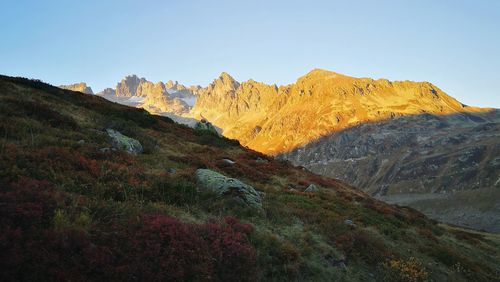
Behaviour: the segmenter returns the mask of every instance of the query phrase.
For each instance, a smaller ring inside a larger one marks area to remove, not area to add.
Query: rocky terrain
[[[83,82],[79,82],[81,83],[77,83],[68,85],[61,85],[58,87],[65,89],[75,91],[77,91],[88,94],[94,94],[91,88],[92,87],[87,86],[87,84]]]
[[[484,112],[488,110],[463,105],[428,82],[423,82],[375,80],[366,78],[355,78],[324,70],[316,69],[299,78],[295,84],[284,86],[268,85],[250,80],[240,84],[225,72],[200,93],[196,103],[190,113],[194,118],[202,116],[224,130],[224,135],[239,140],[243,145],[266,154],[275,155],[287,152],[334,132],[362,123],[385,120],[400,116],[415,115],[426,113],[440,115],[461,112]]]
[[[386,204],[341,181],[316,174],[241,146],[238,141],[222,138],[208,121],[198,123],[194,129],[175,123],[171,119],[107,101],[101,97],[62,89],[34,80],[0,76],[0,260],[0,281],[346,281],[496,281],[500,272],[500,237],[495,234],[466,230],[441,224],[410,208]]]
[[[117,85],[121,97],[133,97],[124,104],[141,107],[151,112],[168,116],[179,122],[193,126],[197,120],[205,119],[221,130],[226,137],[236,139],[243,145],[257,151],[291,161],[315,172],[343,180],[387,201],[397,202],[398,197],[390,198],[395,195],[446,194],[439,202],[452,203],[447,199],[459,191],[485,189],[495,192],[494,188],[500,187],[500,152],[499,148],[500,114],[498,110],[467,106],[454,99],[429,82],[396,81],[392,82],[384,79],[356,78],[317,68],[298,79],[294,84],[282,86],[269,85],[251,80],[240,83],[228,74],[223,73],[205,88],[196,87],[189,93],[195,102],[192,107],[183,100],[176,100],[174,93],[183,93],[187,88],[175,82],[153,84],[135,76],[125,78]],[[447,212],[424,208],[437,205],[421,205],[420,201],[410,205],[440,220],[471,227],[499,231],[496,227],[500,216],[498,204],[494,204],[480,210],[469,202],[467,206],[471,211],[464,216],[457,216],[453,204]],[[481,223],[475,218],[486,218]]]
[[[484,113],[459,113],[439,116],[428,114],[401,117],[380,122],[366,123],[339,131],[280,156],[317,173],[341,179],[356,186],[373,195],[390,202],[412,206],[439,220],[479,229],[500,232],[500,202],[498,197],[500,189],[500,110]],[[469,201],[458,201],[460,192],[469,190]],[[484,193],[488,193],[496,202],[485,201]],[[439,193],[437,197],[431,196]]]
[[[193,105],[197,95],[201,88],[200,86],[193,86],[187,87],[175,81],[170,80],[166,83],[160,82],[154,83],[134,75],[129,75],[116,84],[116,88],[107,88],[96,94],[109,100],[131,106],[143,108],[152,113],[159,114],[174,114],[180,116],[187,114]]]

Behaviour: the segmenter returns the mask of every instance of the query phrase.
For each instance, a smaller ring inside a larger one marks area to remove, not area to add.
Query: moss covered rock
[[[106,129],[107,134],[110,136],[112,144],[116,148],[125,150],[130,153],[136,154],[141,153],[143,152],[143,148],[140,142],[137,140],[124,135],[117,131],[112,129]]]
[[[194,128],[197,130],[202,131],[207,131],[212,133],[216,135],[219,135],[219,133],[215,127],[215,126],[205,119],[200,120],[202,121],[197,122]]]
[[[230,178],[209,169],[198,169],[195,173],[199,188],[213,191],[221,196],[231,196],[243,204],[251,207],[258,208],[262,208],[262,199],[258,192],[251,186],[242,182],[239,180],[234,178]]]

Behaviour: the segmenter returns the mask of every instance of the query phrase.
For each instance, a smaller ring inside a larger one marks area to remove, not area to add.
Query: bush
[[[413,257],[411,257],[407,260],[401,259],[395,259],[391,260],[384,264],[387,270],[387,275],[389,280],[398,281],[416,282],[423,281],[428,281],[428,274],[424,266]]]
[[[43,181],[27,178],[21,178],[21,179],[7,186],[1,188],[0,193],[0,227],[25,230],[48,227],[52,226],[52,219],[57,205],[64,200],[64,195],[54,191],[52,187],[47,181]]]
[[[153,201],[161,201],[166,203],[175,205],[182,206],[186,204],[191,204],[195,203],[198,194],[197,189],[195,183],[183,177],[159,176],[155,181],[152,186],[145,192],[145,196],[148,200]]]

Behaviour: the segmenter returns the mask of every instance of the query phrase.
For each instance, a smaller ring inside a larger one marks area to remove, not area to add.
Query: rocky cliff
[[[376,80],[365,78],[355,78],[328,71],[316,69],[298,79],[296,83],[285,86],[268,85],[251,80],[240,84],[227,74],[223,74],[200,93],[199,97],[191,112],[192,117],[203,116],[224,130],[225,136],[237,139],[246,146],[258,151],[273,155],[284,153],[309,143],[333,132],[362,123],[389,119],[402,116],[426,113],[441,115],[459,112],[481,112],[486,110],[466,106],[452,98],[430,83],[423,82]]]
[[[86,83],[82,82],[79,82],[81,83],[77,83],[68,85],[61,85],[59,86],[60,88],[75,91],[77,91],[88,94],[94,94],[90,86],[89,88]]]
[[[107,88],[97,94],[109,100],[126,105],[143,108],[152,113],[167,115],[173,114],[178,115],[183,115],[188,112],[196,99],[196,95],[200,90],[201,86],[193,86],[187,87],[175,81],[170,80],[165,83],[161,82],[154,83],[144,78],[140,78],[136,75],[129,75],[116,84],[116,90],[111,88]]]

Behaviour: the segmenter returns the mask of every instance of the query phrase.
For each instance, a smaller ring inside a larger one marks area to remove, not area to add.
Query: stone
[[[319,191],[319,188],[314,184],[310,184],[305,190],[304,192],[314,193]]]
[[[222,160],[222,161],[228,164],[233,165],[236,163],[236,162],[230,159],[225,158],[223,159]]]
[[[139,141],[137,140],[124,135],[117,131],[112,129],[106,129],[107,134],[108,134],[111,139],[112,145],[116,148],[124,150],[130,153],[135,154],[141,153],[143,152],[143,148]]]
[[[257,163],[268,163],[268,160],[260,157],[259,156],[256,160]]]
[[[205,119],[202,118],[195,126],[195,130],[206,131],[211,132],[217,135],[219,135],[218,131],[216,129],[210,122]]]
[[[355,225],[352,220],[348,219],[347,218],[344,222],[344,224],[348,225],[349,226],[355,227]]]
[[[77,144],[81,144],[79,145],[85,144],[85,140],[81,139],[82,140],[77,141]]]
[[[169,172],[167,173],[173,174],[177,172],[177,169],[172,167],[167,170]]]
[[[259,193],[251,186],[237,179],[233,178],[227,177],[217,172],[207,169],[198,169],[195,173],[199,189],[203,189],[213,191],[219,196],[231,196],[240,202],[244,205],[258,209],[262,208],[262,199]]]
[[[103,147],[105,148],[101,148],[100,147],[99,152],[104,153],[109,153],[113,151],[116,151],[116,148],[115,148]]]

